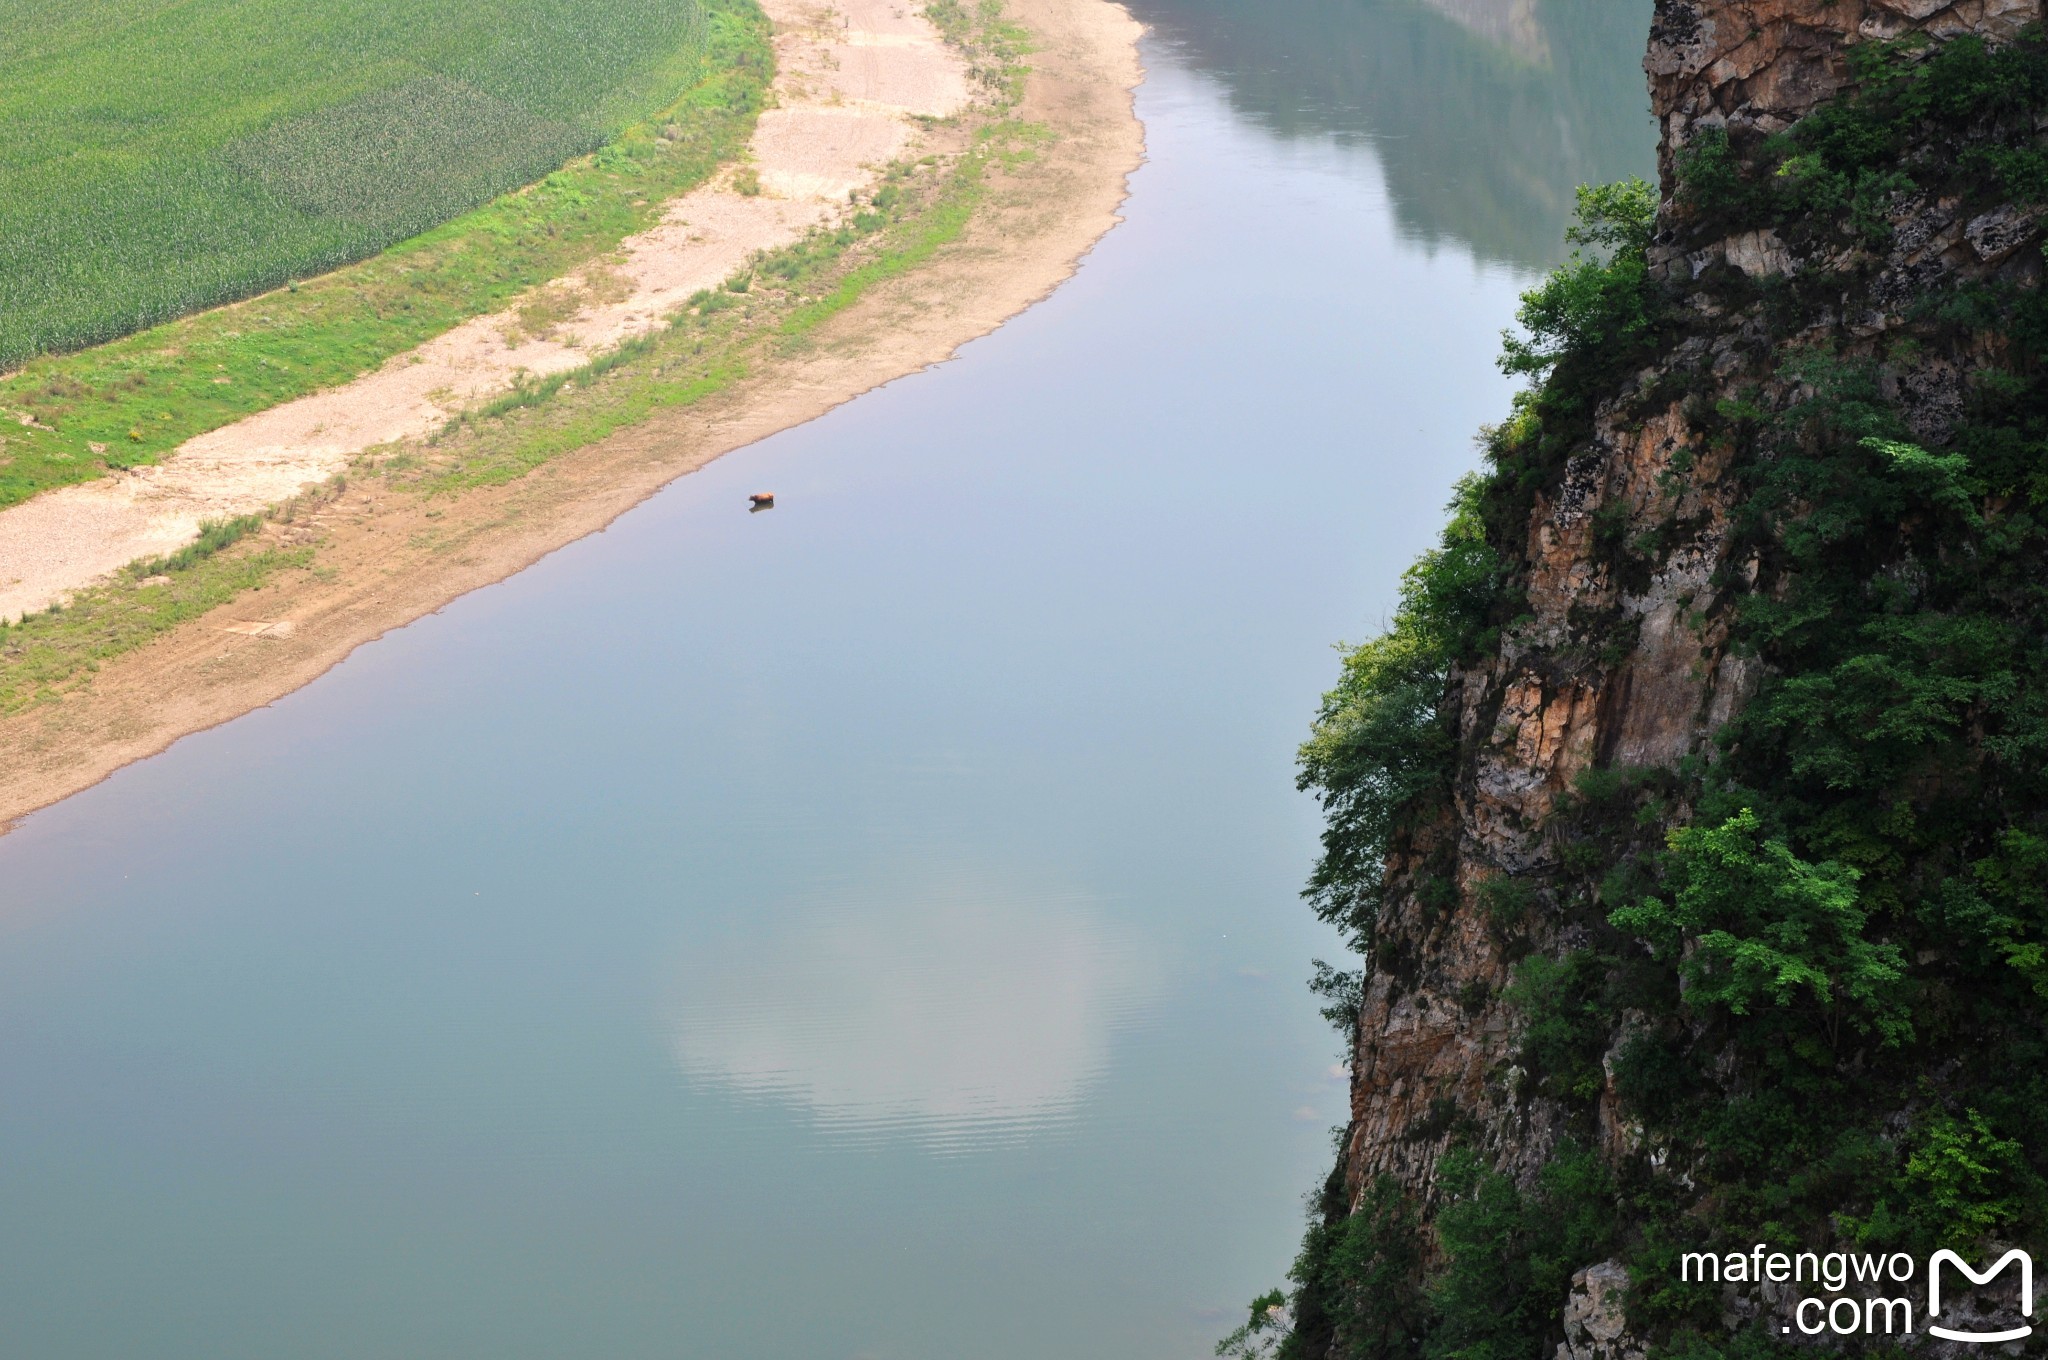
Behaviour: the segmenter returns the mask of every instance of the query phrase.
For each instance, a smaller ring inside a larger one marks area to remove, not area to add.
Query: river
[[[1121,226],[1055,296],[958,357],[686,477],[603,532],[364,649],[317,683],[26,820],[0,842],[0,1348],[12,1360],[295,1360],[735,1357],[741,1360],[1181,1360],[1202,1355],[1285,1270],[1346,1104],[1338,1044],[1302,980],[1339,946],[1295,897],[1315,850],[1316,809],[1292,788],[1291,754],[1336,666],[1330,643],[1371,634],[1510,390],[1490,362],[1519,290],[1557,254],[1574,182],[1647,170],[1653,138],[1636,69],[1649,0],[1140,0],[1151,77],[1138,98],[1150,146]]]

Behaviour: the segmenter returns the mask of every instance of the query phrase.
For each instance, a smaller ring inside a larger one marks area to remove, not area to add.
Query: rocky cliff
[[[1780,133],[1854,82],[1853,48],[1860,43],[1897,42],[1917,35],[1939,43],[1963,35],[2008,42],[2041,16],[2041,0],[1668,0],[1658,5],[1645,62],[1655,111],[1663,132],[1659,160],[1667,193],[1673,186],[1673,159],[1700,126],[1720,126],[1738,133]]]
[[[1395,633],[1353,655],[1303,759],[1332,816],[1314,896],[1325,913],[1356,931],[1368,966],[1323,984],[1355,1018],[1352,1119],[1297,1273],[1295,1355],[1759,1355],[1791,1343],[1876,1350],[1897,1339],[1790,1333],[1795,1291],[1775,1284],[1680,1282],[1678,1255],[1771,1241],[1789,1249],[1920,1252],[2036,1239],[2044,1223],[2043,940],[2048,937],[2048,695],[2042,692],[2048,516],[2048,311],[2040,304],[2048,76],[2039,0],[1659,0],[1645,65],[1662,136],[1660,188],[1592,194],[1582,206],[1583,255],[1531,296],[1508,363],[1535,383],[1488,443],[1492,469],[1464,489],[1443,548],[1417,567]],[[2014,1298],[1993,1290],[1970,1306],[2011,1316]]]

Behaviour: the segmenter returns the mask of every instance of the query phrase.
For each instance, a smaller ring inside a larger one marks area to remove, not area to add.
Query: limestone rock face
[[[1672,186],[1673,157],[1702,125],[1769,133],[1786,127],[1843,89],[1852,76],[1846,49],[1858,41],[1895,39],[1919,31],[1938,41],[1968,33],[1996,40],[2009,38],[2025,24],[2042,17],[2042,0],[1658,0],[1646,61],[1654,111],[1663,129],[1659,166],[1667,194]]]
[[[1759,562],[1734,557],[1732,451],[1696,430],[1686,411],[1737,400],[1783,409],[1801,388],[1753,299],[1758,282],[1843,280],[1811,331],[1793,340],[1871,363],[1921,441],[1938,448],[1961,413],[1965,371],[1996,359],[1899,341],[1911,305],[1934,280],[2033,284],[2043,268],[2041,215],[2011,204],[1966,214],[1957,202],[1901,196],[1888,205],[1889,240],[1810,259],[1773,231],[1755,230],[1702,246],[1664,234],[1648,253],[1652,272],[1682,296],[1688,317],[1674,346],[1595,411],[1588,436],[1533,505],[1521,554],[1528,609],[1485,663],[1452,676],[1449,701],[1463,745],[1452,810],[1389,859],[1372,966],[1364,981],[1343,1172],[1353,1209],[1378,1176],[1392,1175],[1427,1216],[1434,1211],[1436,1165],[1455,1135],[1479,1147],[1495,1168],[1528,1186],[1564,1136],[1566,1111],[1521,1080],[1517,1011],[1504,1000],[1512,965],[1487,917],[1486,884],[1504,875],[1542,874],[1561,853],[1547,827],[1578,776],[1593,768],[1663,769],[1714,756],[1713,738],[1758,687],[1760,663],[1728,646],[1733,595],[1759,588]],[[1940,41],[1968,32],[2003,41],[2040,16],[2043,0],[1659,0],[1646,66],[1662,135],[1667,208],[1673,151],[1705,125],[1775,132],[1845,88],[1852,44],[1921,31]],[[1619,1302],[1627,1277],[1607,1261],[1581,1269],[1560,1308],[1560,1360],[1640,1360],[1642,1345],[1626,1335]],[[1615,1094],[1612,1050],[1595,1104],[1599,1147],[1612,1159],[1643,1149]],[[1537,914],[1523,928],[1523,947],[1559,955],[1577,946],[1570,927]],[[1657,543],[1619,571],[1613,543]],[[1619,1019],[1616,1050],[1634,1020]]]

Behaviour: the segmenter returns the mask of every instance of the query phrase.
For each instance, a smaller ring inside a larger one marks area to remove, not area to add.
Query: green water
[[[1291,752],[1335,666],[1329,643],[1370,633],[1509,389],[1489,362],[1531,262],[1553,253],[1513,205],[1564,202],[1583,146],[1650,147],[1636,93],[1579,75],[1624,64],[1605,18],[1541,74],[1416,4],[1273,3],[1228,10],[1160,1],[1140,105],[1150,144],[1122,225],[1053,298],[958,357],[686,478],[612,527],[361,651],[316,684],[29,819],[0,842],[0,1349],[11,1360],[363,1360],[367,1357],[1171,1358],[1204,1356],[1252,1295],[1281,1280],[1347,1098],[1337,1048],[1301,981],[1336,946],[1294,897],[1315,847],[1316,810],[1292,789]],[[1525,150],[1434,166],[1395,144],[1432,114],[1447,146],[1495,137]],[[1421,71],[1514,71],[1504,103]],[[1563,118],[1549,160],[1514,114],[1531,99]],[[1396,60],[1339,49],[1410,42],[1417,74],[1394,92]],[[1420,197],[1405,187],[1436,174],[1480,182]],[[776,511],[745,513],[754,489],[777,491]]]

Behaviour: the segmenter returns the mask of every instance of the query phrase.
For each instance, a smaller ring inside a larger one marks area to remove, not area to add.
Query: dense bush
[[[1517,1360],[1528,1355],[1530,1338],[1547,1336],[1576,1269],[1603,1258],[1614,1236],[1614,1195],[1608,1174],[1595,1153],[1570,1145],[1561,1148],[1539,1175],[1533,1189],[1525,1192],[1507,1177],[1487,1168],[1470,1148],[1454,1147],[1439,1165],[1439,1188],[1446,1200],[1434,1224],[1446,1262],[1429,1290],[1436,1317],[1423,1353],[1427,1360]]]
[[[1856,870],[1831,861],[1815,865],[1800,860],[1781,839],[1761,839],[1755,812],[1745,809],[1721,825],[1674,828],[1670,836],[1672,901],[1651,896],[1612,912],[1610,923],[1647,941],[1675,965],[1688,984],[1687,1001],[1692,1007],[1721,1006],[1737,1017],[1767,1006],[1805,1009],[1820,1017],[1831,1038],[1839,1043],[1841,1020],[1894,1046],[1913,1036],[1900,993],[1905,966],[1897,946],[1866,937],[1868,914],[1859,901]]]
[[[1341,1203],[1325,1204],[1321,1222],[1314,1224],[1294,1269],[1296,1326],[1278,1353],[1283,1360],[1292,1360],[1342,1345],[1349,1354],[1376,1360],[1414,1355],[1428,1312],[1418,1282],[1424,1256],[1424,1240],[1415,1209],[1393,1177],[1382,1176],[1367,1187],[1354,1213],[1344,1213]],[[1342,1200],[1342,1179],[1334,1176],[1324,1198]]]
[[[1825,234],[1880,243],[1889,233],[1883,216],[1895,193],[1918,191],[1957,195],[1972,204],[2048,201],[2048,155],[2032,138],[2034,114],[2048,103],[2048,37],[2037,27],[1998,49],[1968,35],[1930,49],[1920,35],[1895,43],[1867,43],[1852,49],[1860,80],[1856,95],[1829,103],[1785,132],[1735,145],[1723,129],[1705,128],[1679,153],[1680,205],[1703,237],[1774,225],[1796,235]]]
[[[1604,370],[1644,338],[1654,321],[1645,256],[1653,232],[1657,201],[1653,187],[1638,178],[1610,185],[1582,187],[1578,192],[1576,219],[1566,238],[1576,248],[1571,259],[1523,297],[1517,317],[1525,335],[1504,334],[1501,366],[1507,373],[1542,378],[1568,355],[1589,369]]]

